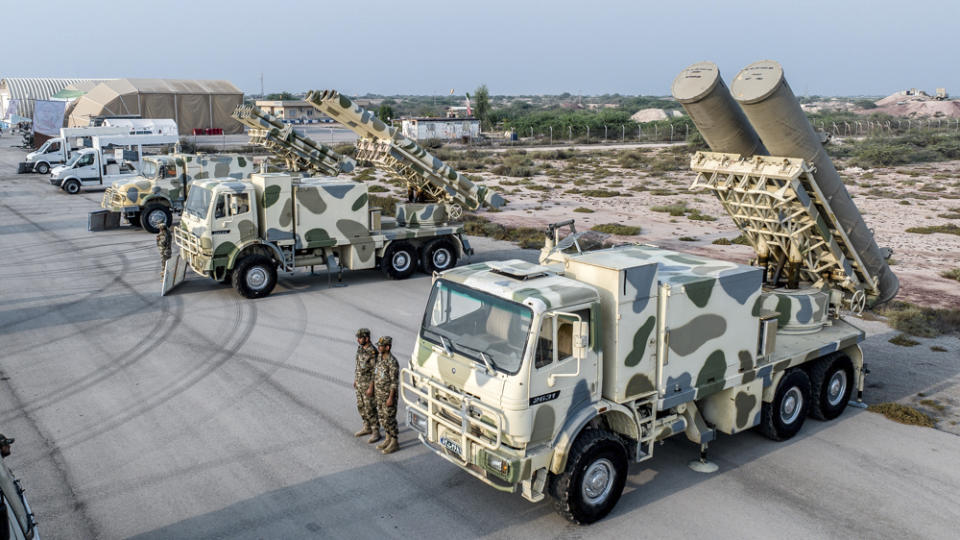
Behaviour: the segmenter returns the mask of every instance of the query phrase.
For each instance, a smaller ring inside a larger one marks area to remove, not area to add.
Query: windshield
[[[144,178],[151,179],[156,178],[157,173],[159,169],[157,163],[151,160],[145,160],[142,165],[141,170],[141,174]]]
[[[213,195],[211,191],[205,188],[195,186],[191,188],[184,208],[186,212],[201,219],[205,219],[207,215]]]
[[[80,153],[76,153],[65,163],[65,167],[68,168],[72,168],[80,158],[83,155]]]
[[[486,359],[495,369],[514,375],[520,368],[532,320],[531,308],[445,280],[439,280],[433,287],[422,324],[421,337],[444,348],[473,359],[482,364]]]

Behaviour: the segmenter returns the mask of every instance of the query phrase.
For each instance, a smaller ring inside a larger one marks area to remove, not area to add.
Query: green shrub
[[[370,185],[368,188],[368,192],[371,193],[380,193],[387,192],[390,190],[389,189],[380,185],[373,184],[375,185]]]
[[[593,226],[591,230],[597,231],[603,233],[615,235],[630,236],[636,235],[643,231],[641,227],[618,224],[602,224]]]
[[[907,228],[905,232],[920,234],[935,234],[933,233],[951,234],[960,236],[960,227],[952,223],[932,226],[920,227],[915,227]]]
[[[908,335],[931,338],[943,334],[955,334],[960,333],[960,309],[922,307],[910,303],[899,301],[892,301],[874,310],[877,314],[887,317],[887,322],[893,328]]]
[[[960,268],[954,268],[943,272],[942,271],[941,276],[946,278],[955,280],[960,282]]]
[[[582,213],[594,213],[594,210],[584,207],[579,207],[575,209],[574,208],[573,212]]]
[[[658,205],[650,207],[650,210],[656,212],[669,213],[670,215],[675,217],[682,216],[689,210],[685,203],[673,203],[675,204],[663,205]]]

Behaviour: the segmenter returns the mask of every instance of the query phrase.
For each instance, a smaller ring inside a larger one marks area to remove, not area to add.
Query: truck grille
[[[465,393],[449,388],[421,375],[416,375],[407,367],[401,370],[401,396],[408,409],[414,411],[426,420],[426,432],[422,435],[433,445],[441,444],[441,436],[447,439],[455,437],[462,452],[459,459],[467,464],[473,454],[473,447],[477,446],[493,451],[499,449],[503,443],[503,427],[505,423],[503,415],[497,410],[482,403],[477,399]]]
[[[105,190],[102,202],[102,208],[123,208],[128,201],[125,194],[121,193],[112,187],[109,187]]]
[[[175,242],[181,251],[181,256],[186,259],[195,272],[200,274],[204,274],[206,262],[212,257],[212,250],[208,249],[203,249],[200,243],[200,239],[180,226],[173,227]]]

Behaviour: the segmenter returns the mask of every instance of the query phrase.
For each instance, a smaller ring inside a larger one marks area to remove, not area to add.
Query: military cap
[[[7,446],[11,445],[15,442],[15,438],[8,438],[3,435],[4,434],[0,434],[0,446]]]
[[[379,346],[383,345],[386,346],[392,346],[392,337],[388,336],[383,336],[378,339],[377,344]]]
[[[364,336],[369,337],[371,333],[369,328],[359,328],[356,333],[356,337],[362,337]]]

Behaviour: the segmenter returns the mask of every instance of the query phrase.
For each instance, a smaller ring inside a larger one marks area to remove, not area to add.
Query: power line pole
[[[262,71],[260,74],[260,88],[261,92],[260,93],[261,99],[263,99],[264,95],[263,74]]]

